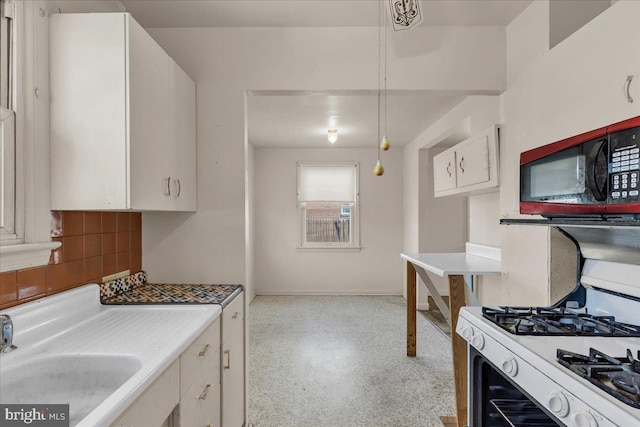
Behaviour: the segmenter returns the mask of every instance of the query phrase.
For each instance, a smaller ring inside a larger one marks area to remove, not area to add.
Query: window
[[[14,49],[14,5],[12,1],[2,0],[0,4],[0,164],[2,168],[0,179],[0,237],[3,241],[16,240],[15,219],[15,164],[16,158],[15,154],[16,142],[15,135],[14,92],[13,79],[15,66]]]
[[[48,263],[51,249],[61,246],[59,242],[51,242],[49,226],[49,173],[48,118],[49,114],[48,77],[47,2],[43,0],[0,0],[0,225],[0,272],[16,270],[44,265]]]
[[[348,163],[298,163],[297,167],[298,199],[298,205],[300,221],[300,248],[359,248],[358,207],[358,174],[359,166],[357,162]]]

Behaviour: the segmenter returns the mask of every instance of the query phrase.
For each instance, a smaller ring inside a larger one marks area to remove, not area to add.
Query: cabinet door
[[[126,61],[126,22],[124,14],[56,14],[50,16],[50,116],[51,208],[57,210],[75,210],[128,209],[128,200],[127,160],[128,156]]]
[[[245,395],[244,390],[244,335],[242,327],[237,327],[223,346],[222,353],[222,427],[239,427],[243,426],[245,420],[244,407],[245,407],[244,400]]]
[[[130,157],[129,161],[131,209],[171,210],[170,183],[171,174],[170,101],[170,58],[164,51],[136,21],[129,18],[129,95],[130,117]]]
[[[455,150],[451,149],[433,157],[434,182],[434,191],[436,194],[442,191],[456,189],[456,155]]]
[[[470,143],[456,149],[456,164],[457,186],[462,187],[489,181],[490,177],[489,170],[489,158],[488,137],[484,135]]]
[[[173,209],[181,211],[196,211],[196,95],[195,84],[189,77],[174,61],[170,59],[170,93],[171,99],[170,103],[171,117],[171,137],[173,170],[171,186],[171,193],[173,200]]]

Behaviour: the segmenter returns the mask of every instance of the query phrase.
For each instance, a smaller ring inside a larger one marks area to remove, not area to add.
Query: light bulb
[[[332,144],[333,144],[337,141],[338,137],[338,130],[336,129],[329,129],[328,132],[328,137],[327,135],[328,141]]]
[[[378,159],[374,168],[374,174],[377,176],[382,176],[384,172],[384,168],[381,163]]]
[[[383,136],[380,146],[380,148],[384,151],[385,151],[389,150],[390,146],[390,144],[386,136]]]

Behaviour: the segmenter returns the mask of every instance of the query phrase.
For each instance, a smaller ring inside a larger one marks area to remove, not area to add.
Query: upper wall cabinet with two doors
[[[53,210],[121,210],[196,211],[196,94],[194,82],[128,13],[56,14],[50,16],[51,181],[51,206]]]
[[[493,125],[437,155],[433,159],[434,181],[434,189],[435,197],[451,195],[470,195],[493,191],[497,190],[499,183],[498,161],[499,145],[499,129],[498,125]]]

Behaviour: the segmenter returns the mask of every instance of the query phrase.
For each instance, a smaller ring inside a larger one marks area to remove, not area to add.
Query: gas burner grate
[[[588,356],[560,349],[557,350],[557,358],[559,363],[578,375],[586,379],[596,386],[630,406],[640,409],[640,360],[640,351],[638,351],[638,358],[634,358],[631,351],[627,350],[627,357],[611,357],[591,347]]]
[[[496,308],[482,307],[483,316],[510,333],[518,335],[596,336],[633,337],[640,337],[640,326],[615,321],[614,316],[594,316],[587,313],[581,313],[561,307],[502,307]]]

